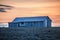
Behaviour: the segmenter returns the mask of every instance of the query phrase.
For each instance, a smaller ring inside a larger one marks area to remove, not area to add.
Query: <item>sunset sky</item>
[[[0,22],[10,22],[16,17],[20,17],[33,16],[49,16],[52,21],[52,26],[60,26],[60,0],[0,0],[0,4],[8,5],[14,7],[10,10],[5,10],[8,12],[0,12]]]

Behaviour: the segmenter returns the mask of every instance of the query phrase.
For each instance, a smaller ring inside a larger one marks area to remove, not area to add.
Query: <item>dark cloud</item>
[[[6,5],[0,4],[0,12],[7,12],[5,10],[9,9],[7,10],[9,10],[13,8],[13,6]],[[2,5],[2,9],[1,7]]]
[[[0,8],[0,12],[6,12],[4,8]]]
[[[9,7],[13,8],[13,6],[6,5],[0,4],[0,6]]]

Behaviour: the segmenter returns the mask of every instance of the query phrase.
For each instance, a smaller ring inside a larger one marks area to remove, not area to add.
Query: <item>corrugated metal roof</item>
[[[47,16],[38,16],[36,17],[17,17],[12,21],[15,22],[23,22],[34,21],[43,21],[45,19],[49,19],[49,17]]]

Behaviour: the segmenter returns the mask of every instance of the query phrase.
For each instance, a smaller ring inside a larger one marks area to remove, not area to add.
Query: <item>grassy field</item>
[[[0,40],[60,40],[60,27],[56,27],[46,28],[31,28],[33,27],[29,28],[20,27],[16,28],[0,28]]]

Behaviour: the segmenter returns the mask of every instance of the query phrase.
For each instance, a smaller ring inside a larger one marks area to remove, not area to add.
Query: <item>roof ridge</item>
[[[30,18],[41,17],[49,17],[47,16],[30,16],[28,17],[15,17],[18,18]]]

